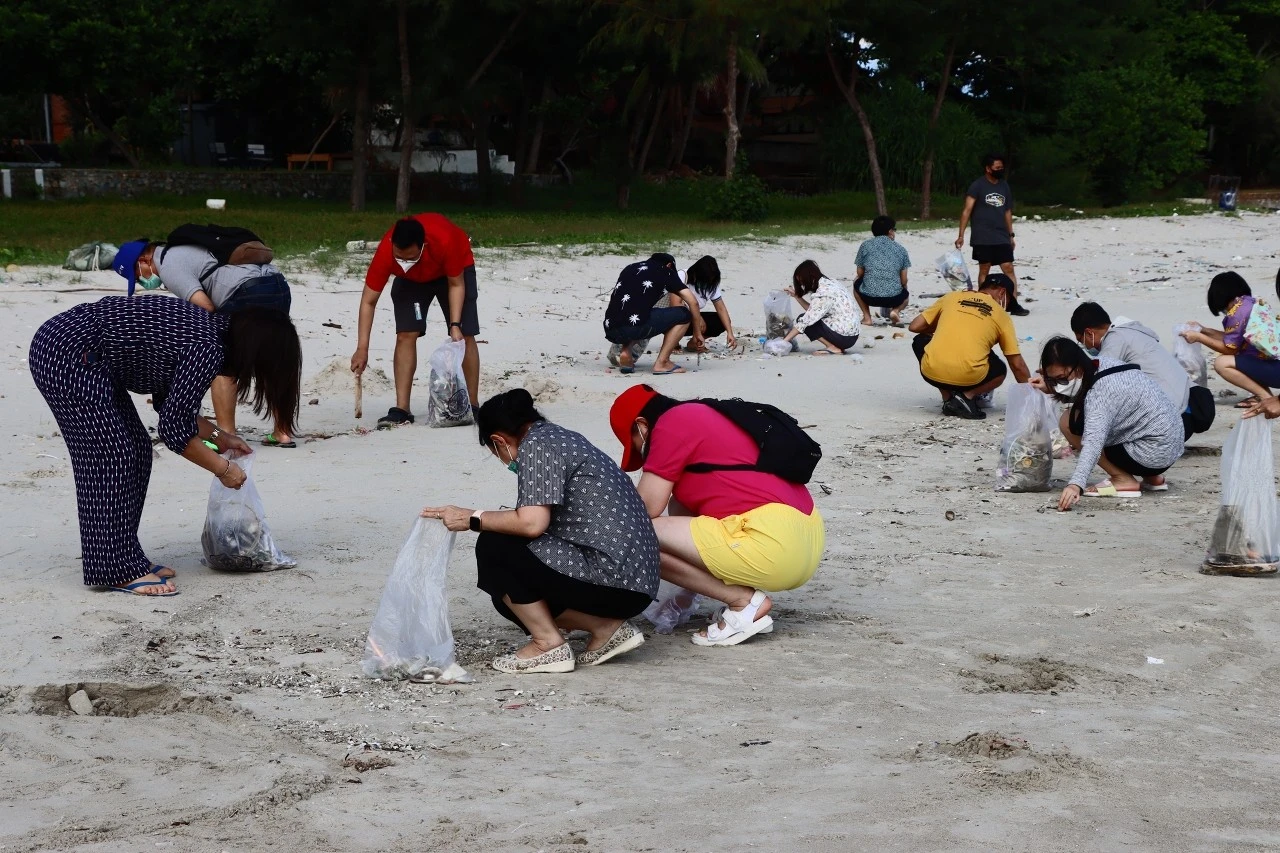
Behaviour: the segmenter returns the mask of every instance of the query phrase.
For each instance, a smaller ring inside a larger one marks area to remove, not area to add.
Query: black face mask
[[[993,169],[991,172],[992,177],[998,180],[1003,179],[1005,175],[1005,171],[1002,167],[1001,169]]]

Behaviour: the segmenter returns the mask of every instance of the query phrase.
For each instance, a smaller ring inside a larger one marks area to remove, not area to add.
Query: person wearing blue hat
[[[284,276],[270,263],[221,263],[213,253],[202,246],[190,244],[169,245],[142,238],[120,246],[113,265],[114,271],[126,280],[129,296],[134,295],[136,289],[153,290],[163,287],[183,299],[212,313],[231,314],[248,307],[261,307],[280,311],[287,315],[291,306],[291,294]],[[214,380],[211,391],[216,422],[223,431],[234,434],[236,430],[236,399],[235,384],[230,377],[220,376]],[[265,446],[291,448],[298,445],[276,417],[273,431],[261,441]]]

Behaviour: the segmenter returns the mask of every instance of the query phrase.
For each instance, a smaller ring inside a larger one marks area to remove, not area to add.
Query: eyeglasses
[[[1068,375],[1063,375],[1053,376],[1046,373],[1044,376],[1045,380],[1052,385],[1058,385],[1065,384],[1071,381],[1071,377]]]

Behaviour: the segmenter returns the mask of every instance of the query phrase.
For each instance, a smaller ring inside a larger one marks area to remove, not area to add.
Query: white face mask
[[[1065,397],[1073,399],[1079,391],[1082,382],[1082,378],[1078,377],[1067,382],[1060,384],[1054,386],[1055,392]]]
[[[407,273],[419,260],[407,261],[396,258],[396,263],[402,270],[402,271]]]

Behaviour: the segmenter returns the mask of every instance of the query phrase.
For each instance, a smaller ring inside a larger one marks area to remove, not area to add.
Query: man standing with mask
[[[377,422],[379,430],[415,421],[409,401],[417,363],[417,340],[426,334],[426,318],[431,301],[437,301],[446,318],[450,340],[465,341],[465,354],[462,366],[472,407],[478,407],[479,357],[475,337],[479,332],[476,273],[469,238],[463,230],[440,214],[428,213],[400,219],[380,241],[367,272],[359,312],[357,349],[350,362],[353,373],[362,374],[368,363],[368,352],[373,319],[378,301],[389,280],[393,279],[391,294],[397,331],[393,362],[397,404]]]
[[[1008,313],[1017,316],[1024,316],[1030,313],[1017,302],[1017,279],[1014,270],[1014,252],[1016,245],[1013,223],[1013,198],[1011,189],[1005,178],[1004,158],[999,155],[988,155],[983,159],[984,175],[973,182],[967,193],[959,224],[959,234],[955,242],[957,250],[963,247],[966,229],[972,221],[970,240],[973,260],[979,264],[978,287],[985,282],[991,267],[995,264],[1013,282],[1014,290]]]

